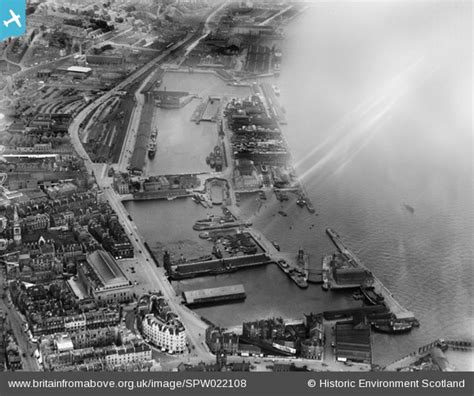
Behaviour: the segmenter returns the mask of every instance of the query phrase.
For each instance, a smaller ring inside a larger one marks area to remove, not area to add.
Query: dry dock
[[[379,279],[372,274],[374,280],[373,285],[375,291],[384,297],[384,303],[389,310],[394,314],[397,319],[404,319],[404,320],[416,322],[416,319],[413,313],[405,308],[397,301],[395,299],[392,294],[382,283]],[[346,256],[348,260],[372,273],[366,266],[365,267],[354,253],[347,249],[339,235],[332,229],[328,228],[326,231],[329,236],[340,252]]]

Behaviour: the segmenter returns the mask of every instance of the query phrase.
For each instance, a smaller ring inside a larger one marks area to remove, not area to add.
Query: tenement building
[[[181,353],[185,351],[186,345],[186,335],[184,327],[174,314],[168,313],[166,318],[162,318],[153,314],[146,314],[143,320],[143,335],[150,342],[164,351],[171,353]]]

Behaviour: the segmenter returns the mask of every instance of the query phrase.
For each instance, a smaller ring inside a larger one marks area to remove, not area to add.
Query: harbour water
[[[207,122],[202,122],[198,125],[190,121],[197,106],[210,95],[216,92],[225,95],[239,96],[248,94],[249,88],[227,86],[225,82],[210,73],[193,73],[167,72],[163,77],[161,88],[164,90],[188,92],[199,96],[183,107],[178,109],[157,109],[152,125],[158,129],[156,157],[151,161],[146,159],[145,171],[147,175],[155,175],[209,172],[210,168],[206,163],[206,158],[218,142],[215,123]]]
[[[470,15],[468,3],[401,3],[323,2],[314,6],[287,26],[281,75],[278,82],[288,121],[284,131],[299,173],[318,215],[310,215],[291,201],[276,206],[260,206],[251,196],[243,204],[243,208],[259,208],[258,216],[253,218],[254,226],[279,243],[282,250],[296,252],[302,246],[319,265],[322,255],[336,251],[324,231],[327,226],[335,229],[365,264],[420,321],[421,327],[401,336],[374,334],[374,362],[383,365],[439,337],[450,339],[472,339],[474,321],[472,312],[473,258],[473,222],[471,98]],[[196,311],[215,323],[225,326],[237,325],[246,320],[275,316],[302,318],[304,313],[347,307],[355,303],[349,295],[323,292],[318,284],[301,291],[275,266],[270,265],[233,274],[175,282],[177,291],[242,283],[247,293],[245,302],[215,307],[201,308]],[[191,215],[205,217],[205,211],[188,199],[170,202],[129,202],[127,207],[150,246],[181,240],[193,240]],[[285,218],[276,213],[281,209],[289,214]],[[190,78],[188,91],[194,92]],[[413,214],[405,205],[413,207]]]

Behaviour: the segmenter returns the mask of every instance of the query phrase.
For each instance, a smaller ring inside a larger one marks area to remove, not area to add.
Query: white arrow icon
[[[15,22],[19,28],[20,27],[21,27],[20,19],[20,15],[16,15],[12,9],[9,10],[9,11],[11,15],[11,19],[3,21],[4,26],[7,27],[13,22]]]

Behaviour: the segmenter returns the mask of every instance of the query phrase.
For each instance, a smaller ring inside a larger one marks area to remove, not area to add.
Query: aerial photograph
[[[1,13],[2,30],[22,27],[26,32],[0,40],[0,371],[53,372],[336,372],[474,371],[473,246],[472,2],[468,1],[116,0],[27,0],[25,13]]]

